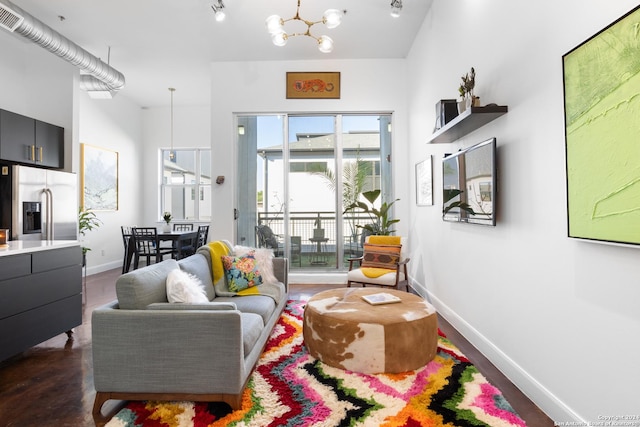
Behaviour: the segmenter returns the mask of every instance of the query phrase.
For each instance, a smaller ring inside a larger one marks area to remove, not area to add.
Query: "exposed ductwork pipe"
[[[124,87],[125,81],[124,75],[101,60],[74,43],[45,24],[8,1],[4,0],[0,2],[0,27],[19,34],[84,71],[89,75],[81,75],[81,89],[88,91],[102,92],[107,91],[112,93],[120,90]]]

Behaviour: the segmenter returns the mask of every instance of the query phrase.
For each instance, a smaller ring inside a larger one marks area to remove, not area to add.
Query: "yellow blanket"
[[[229,254],[229,249],[225,243],[221,241],[213,241],[208,244],[211,252],[212,269],[213,283],[217,283],[224,275],[224,270],[222,261],[221,257]]]
[[[375,278],[383,276],[385,274],[390,273],[394,273],[397,271],[392,269],[387,269],[372,267],[362,267],[361,270],[364,276],[371,278]]]

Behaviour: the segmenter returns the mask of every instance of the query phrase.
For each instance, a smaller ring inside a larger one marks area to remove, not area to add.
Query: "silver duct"
[[[47,50],[79,68],[89,75],[81,75],[81,88],[88,91],[106,91],[113,92],[121,90],[125,83],[124,75],[85,50],[37,19],[8,1],[1,1],[0,6],[0,26],[25,37]]]

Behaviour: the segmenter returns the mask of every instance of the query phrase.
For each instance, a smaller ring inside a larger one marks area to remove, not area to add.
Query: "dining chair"
[[[174,223],[173,226],[173,230],[176,231],[193,231],[194,227],[194,225],[193,224],[185,223]]]
[[[197,241],[195,247],[196,249],[206,244],[208,240],[209,225],[200,225],[198,228],[198,236]]]
[[[124,248],[124,253],[122,271],[123,274],[129,271],[131,265],[132,255],[134,251],[132,239],[133,236],[132,227],[126,226],[121,226],[121,230]]]
[[[146,263],[147,265],[151,264],[152,257],[158,262],[162,261],[164,255],[173,255],[173,248],[166,248],[160,247],[156,227],[134,227],[132,230],[135,247],[134,258],[134,270],[138,268],[140,258],[142,257],[146,258]]]

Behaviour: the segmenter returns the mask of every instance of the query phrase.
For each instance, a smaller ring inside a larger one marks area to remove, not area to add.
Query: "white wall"
[[[407,142],[406,84],[403,77],[406,73],[404,60],[326,60],[322,61],[234,62],[212,64],[212,97],[211,118],[213,161],[213,176],[224,175],[227,179],[223,185],[213,185],[213,218],[210,236],[216,239],[227,239],[234,242],[235,228],[233,213],[235,202],[236,163],[233,113],[275,113],[280,112],[297,113],[336,112],[393,112],[393,160],[394,180],[403,184],[395,186],[395,196],[402,200],[396,203],[396,212],[406,212],[411,201],[409,190],[406,185],[409,172],[405,167],[408,153],[404,148]],[[341,98],[336,100],[324,99],[301,100],[286,99],[285,90],[286,71],[337,71],[341,73]],[[397,227],[399,233],[406,233],[408,223],[402,220]]]
[[[88,232],[83,240],[83,245],[92,249],[87,254],[87,273],[92,274],[121,266],[124,248],[121,236],[121,225],[129,226],[145,224],[143,213],[144,208],[142,184],[144,175],[141,165],[145,164],[142,154],[142,109],[119,94],[109,100],[97,100],[89,98],[85,92],[80,92],[79,97],[79,143],[84,143],[118,152],[118,211],[96,211],[96,215],[102,223],[98,229]],[[80,165],[78,156],[78,171]]]
[[[155,107],[142,109],[143,144],[141,161],[138,165],[141,169],[144,192],[142,196],[142,223],[150,225],[159,225],[163,223],[160,214],[160,174],[158,170],[161,149],[169,149],[171,145],[171,128],[170,124],[171,112],[170,107]],[[210,116],[210,106],[178,106],[174,103],[174,130],[173,134],[174,148],[210,148],[212,144],[218,144],[217,139],[211,137]],[[174,101],[179,97],[179,87],[174,94]],[[167,88],[167,96],[169,100],[170,95]]]
[[[412,275],[416,285],[459,330],[477,346],[555,421],[577,420],[595,422],[605,415],[638,414],[639,371],[636,366],[640,345],[639,248],[601,245],[567,238],[565,184],[562,55],[636,6],[636,1],[579,0],[530,2],[506,0],[435,0],[408,59],[410,165],[433,154],[435,205],[429,208],[409,204]],[[442,185],[441,158],[445,154],[494,136],[498,142],[498,220],[496,228],[442,222]],[[508,105],[509,113],[453,144],[425,144],[435,121],[435,103],[441,99],[456,97],[460,77],[473,66],[476,71],[476,92],[484,103]]]

